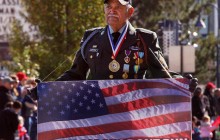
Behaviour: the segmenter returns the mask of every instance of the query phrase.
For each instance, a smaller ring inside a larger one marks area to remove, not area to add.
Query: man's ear
[[[133,14],[134,12],[134,8],[132,7],[130,7],[128,11],[129,19]]]

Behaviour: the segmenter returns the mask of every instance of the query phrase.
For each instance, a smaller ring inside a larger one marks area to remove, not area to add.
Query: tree
[[[219,42],[218,41],[213,34],[211,34],[206,37],[206,38],[198,40],[199,46],[200,46],[196,51],[196,75],[195,75],[199,80],[201,84],[205,84],[210,81],[214,81],[216,77],[215,78],[216,74],[214,71],[216,71],[215,60],[216,56],[215,51],[216,53],[216,47]]]
[[[16,43],[23,45],[23,47],[30,45],[32,49],[36,50],[30,54],[31,62],[39,65],[39,70],[40,78],[43,79],[55,69],[55,71],[49,76],[47,80],[51,80],[55,79],[62,73],[70,67],[74,54],[79,47],[79,44],[85,30],[90,28],[104,25],[103,3],[102,1],[74,0],[39,0],[34,1],[30,0],[24,0],[23,4],[27,12],[22,14],[26,20],[33,25],[38,27],[39,31],[40,39],[38,42],[33,43],[29,39],[28,45],[24,45],[26,41],[21,38],[16,41],[12,39],[10,44],[15,44],[10,47],[16,50]],[[56,69],[60,64],[63,64],[57,69]],[[36,44],[32,46],[31,44]],[[65,61],[65,63],[61,62]]]
[[[9,60],[6,65],[11,70],[15,72],[22,71],[32,76],[37,76],[39,75],[38,71],[39,69],[39,65],[33,61],[31,60],[33,60],[31,56],[32,53],[35,52],[34,47],[34,43],[30,41],[28,34],[24,33],[22,30],[22,26],[19,21],[15,21],[12,27],[12,30],[13,34],[9,39],[9,46],[10,53],[13,59],[13,62],[9,62]]]
[[[191,19],[197,18],[201,11],[206,11],[211,8],[206,6],[207,4],[214,2],[214,0],[187,0],[188,1],[180,0],[146,0],[133,0],[133,4],[135,8],[136,9],[135,14],[132,19],[132,21],[136,26],[149,29],[152,30],[157,30],[158,28],[158,22],[162,20],[179,20],[181,23],[188,24]]]

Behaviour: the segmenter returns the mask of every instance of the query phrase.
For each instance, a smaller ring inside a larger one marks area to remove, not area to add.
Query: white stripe
[[[162,96],[166,95],[167,96],[176,95],[188,97],[190,98],[190,96],[183,93],[179,90],[173,89],[167,89],[155,88],[153,89],[141,89],[129,92],[123,94],[115,95],[116,96],[105,97],[106,104],[108,105],[112,105],[117,104],[124,103],[141,99],[149,97]]]
[[[185,83],[180,82],[173,78],[169,78],[171,79],[167,79],[173,83],[178,85],[183,88],[188,89],[189,89],[189,85],[187,84],[183,84]]]
[[[191,123],[190,121],[186,121],[186,122],[173,123],[171,124],[163,125],[149,128],[137,130],[126,130],[115,132],[102,134],[96,135],[78,136],[75,137],[63,138],[62,139],[63,140],[80,139],[78,140],[85,139],[124,139],[134,137],[159,137],[161,136],[173,134],[191,130]],[[61,139],[57,139],[60,140],[62,140]]]
[[[40,133],[46,131],[50,131],[60,129],[73,128],[77,128],[93,126],[105,124],[121,122],[124,122],[132,120],[138,120],[150,117],[168,114],[171,113],[179,112],[183,112],[190,111],[191,109],[191,104],[188,102],[184,103],[180,103],[170,104],[160,105],[152,107],[146,108],[141,109],[128,112],[113,114],[106,115],[97,117],[84,119],[78,120],[65,121],[49,122],[38,124],[38,133]]]
[[[181,86],[182,88],[185,92],[189,92],[187,86],[187,84],[184,85],[186,86],[182,86],[177,83],[172,82],[166,79],[149,79],[151,80],[147,79],[131,79],[129,80],[99,80],[98,83],[100,88],[102,89],[111,87],[123,84],[131,83],[135,83],[135,81],[137,85],[138,82],[142,83],[147,82],[145,83],[155,82],[159,82],[163,83],[177,87],[177,85]]]

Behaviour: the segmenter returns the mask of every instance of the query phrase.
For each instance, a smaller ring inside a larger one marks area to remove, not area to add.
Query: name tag
[[[132,50],[136,50],[134,51],[140,50],[138,46],[130,46],[129,49]]]
[[[90,48],[89,52],[98,52],[98,49],[92,48]]]

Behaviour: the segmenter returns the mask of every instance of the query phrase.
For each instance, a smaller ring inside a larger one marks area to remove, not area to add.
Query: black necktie
[[[116,45],[116,41],[117,42],[120,35],[120,33],[118,32],[114,32],[113,34],[112,32],[113,40],[114,45]]]

